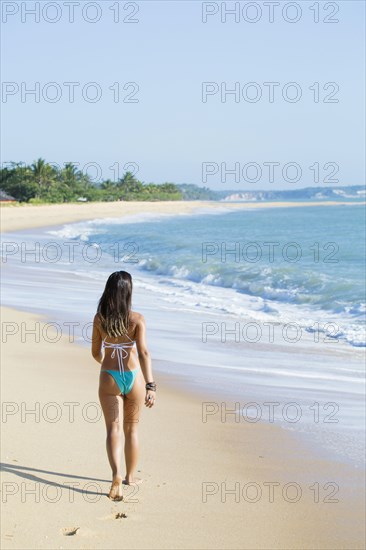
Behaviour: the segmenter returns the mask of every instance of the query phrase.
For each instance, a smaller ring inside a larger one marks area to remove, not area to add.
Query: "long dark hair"
[[[117,337],[127,334],[129,326],[129,315],[131,308],[132,287],[133,288],[131,275],[125,271],[118,271],[111,274],[108,279],[103,293],[99,301],[97,310],[103,330],[111,337]]]

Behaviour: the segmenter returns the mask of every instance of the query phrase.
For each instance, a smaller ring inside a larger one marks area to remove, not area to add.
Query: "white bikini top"
[[[130,342],[122,343],[112,343],[106,342],[104,337],[103,342],[104,348],[114,349],[111,355],[112,360],[115,356],[117,351],[117,357],[119,369],[120,374],[124,376],[124,368],[123,359],[127,358],[129,354],[127,350],[133,348],[136,343],[134,340],[130,340]]]

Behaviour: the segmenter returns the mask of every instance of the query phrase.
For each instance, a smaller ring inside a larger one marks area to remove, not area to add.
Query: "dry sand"
[[[239,209],[294,207],[309,206],[328,206],[347,205],[351,203],[334,201],[314,202],[301,203],[297,202],[249,203],[238,203],[207,201],[163,201],[161,202],[105,202],[38,205],[1,205],[0,212],[0,222],[1,232],[7,232],[31,228],[55,225],[90,219],[108,217],[120,217],[133,214],[147,212],[172,214],[177,213],[189,213],[201,208],[220,209],[225,208],[234,210]]]
[[[105,450],[105,430],[98,403],[97,393],[99,366],[92,358],[88,348],[72,343],[65,333],[56,342],[56,332],[42,323],[42,317],[2,307],[2,470],[2,549],[121,549],[363,549],[363,505],[356,488],[362,486],[362,475],[355,469],[314,457],[310,449],[276,425],[223,422],[216,415],[206,423],[202,422],[202,401],[211,401],[210,395],[202,395],[202,400],[178,389],[176,380],[154,373],[159,386],[157,404],[152,410],[144,409],[140,427],[141,455],[138,475],[145,481],[137,490],[125,487],[124,502],[113,503],[106,497],[110,484],[110,473]],[[213,493],[205,503],[202,495],[205,482]],[[274,487],[274,502],[270,502],[268,482],[279,484]],[[224,495],[224,488],[232,490],[235,486],[239,493]],[[289,502],[298,492],[298,502]],[[335,498],[339,502],[324,502]],[[319,487],[319,500],[315,495]],[[33,329],[35,334],[25,334]]]

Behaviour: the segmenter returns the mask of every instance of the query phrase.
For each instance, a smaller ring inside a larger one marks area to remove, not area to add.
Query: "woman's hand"
[[[155,391],[147,390],[146,392],[145,401],[145,405],[149,408],[151,408],[155,403],[156,393]]]

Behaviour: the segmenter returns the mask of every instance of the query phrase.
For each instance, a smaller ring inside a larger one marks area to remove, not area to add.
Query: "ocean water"
[[[358,206],[281,208],[270,210],[249,210],[211,215],[146,218],[140,224],[138,216],[133,223],[122,223],[118,220],[97,220],[70,225],[49,233],[60,239],[80,240],[85,243],[92,243],[103,251],[104,258],[97,262],[98,268],[106,269],[112,262],[115,267],[129,269],[151,284],[157,284],[167,300],[192,307],[198,304],[212,310],[274,321],[294,322],[308,330],[324,331],[329,338],[344,340],[352,346],[366,346],[365,320],[366,308],[365,283],[365,208]],[[85,259],[79,255],[80,269],[85,269]],[[229,289],[231,293],[220,294],[220,289]],[[93,270],[93,263],[89,262],[87,266]]]
[[[348,205],[264,209],[243,208],[233,213],[224,206],[216,212],[202,210],[190,215],[140,215],[117,219],[98,219],[42,230],[23,231],[4,235],[2,249],[3,261],[2,304],[46,313],[49,319],[59,323],[79,323],[75,332],[80,342],[86,344],[84,325],[91,321],[107,277],[111,272],[122,269],[132,273],[135,287],[133,307],[144,314],[148,322],[149,346],[160,370],[176,374],[205,400],[209,394],[215,394],[220,402],[234,403],[239,414],[260,414],[260,421],[277,421],[284,427],[317,441],[325,451],[359,465],[363,454],[365,330],[365,210],[363,205]],[[274,419],[270,414],[268,402],[276,403]],[[253,403],[248,413],[248,400]]]

